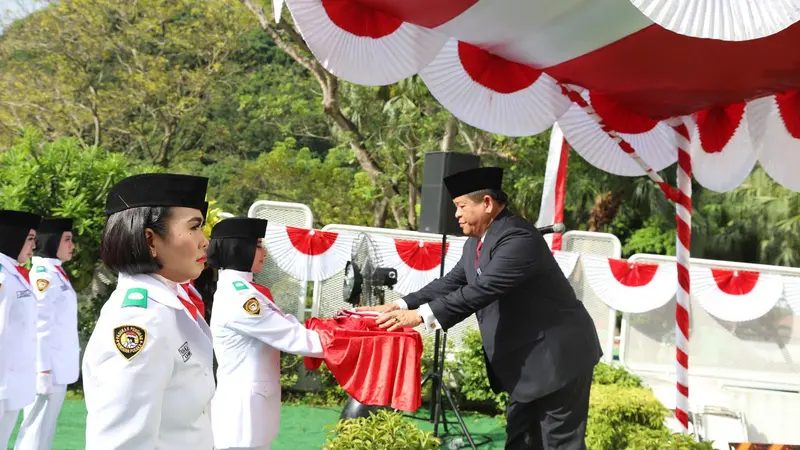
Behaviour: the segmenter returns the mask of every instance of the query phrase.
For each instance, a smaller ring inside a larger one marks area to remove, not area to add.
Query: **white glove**
[[[40,395],[48,395],[53,392],[52,377],[52,373],[43,373],[41,372],[37,374],[36,383],[36,393]]]

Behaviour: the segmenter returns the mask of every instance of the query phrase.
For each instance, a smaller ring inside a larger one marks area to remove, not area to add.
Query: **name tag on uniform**
[[[190,358],[192,354],[189,347],[188,342],[183,342],[185,343],[178,348],[180,355],[182,356],[183,362],[187,362]]]
[[[25,290],[21,291],[17,291],[17,298],[19,299],[23,298],[32,297],[32,295],[31,291]]]

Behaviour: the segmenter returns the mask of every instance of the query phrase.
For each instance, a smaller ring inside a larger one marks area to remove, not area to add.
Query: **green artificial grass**
[[[314,407],[302,405],[286,405],[282,409],[280,434],[272,447],[273,450],[321,449],[326,440],[327,426],[336,424],[341,412],[341,407],[333,408]],[[84,450],[84,439],[86,410],[83,400],[66,400],[60,414],[54,442],[53,450]],[[492,442],[478,448],[495,450],[504,448],[505,435],[504,426],[499,419],[475,414],[464,413],[464,418],[470,432],[476,440],[476,444],[484,440],[483,435],[490,437]],[[415,415],[426,419],[420,420],[408,418],[423,430],[432,431],[434,426],[426,420],[429,416],[426,410],[420,409]],[[458,434],[459,428],[457,424],[448,425],[450,433]],[[15,428],[8,449],[13,449],[13,443],[18,432]],[[455,416],[448,414],[448,421],[455,422]],[[440,424],[440,435],[444,432]],[[21,414],[17,426],[21,420]]]

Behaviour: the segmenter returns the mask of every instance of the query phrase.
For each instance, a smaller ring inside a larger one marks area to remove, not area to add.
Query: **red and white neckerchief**
[[[61,274],[64,278],[67,283],[71,285],[71,282],[67,274],[63,268],[59,265],[55,265],[56,268]]]

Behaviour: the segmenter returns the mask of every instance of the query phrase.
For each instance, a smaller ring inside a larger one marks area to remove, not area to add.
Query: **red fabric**
[[[205,318],[205,309],[204,302],[201,296],[194,286],[192,282],[181,284],[184,290],[188,295],[190,300],[194,307],[194,309],[187,308],[191,313],[192,311],[199,312]]]
[[[495,92],[502,94],[509,94],[523,90],[534,84],[541,77],[542,72],[529,66],[508,60],[490,53],[482,48],[459,40],[458,45],[458,52],[461,64],[465,71],[473,81]]]
[[[67,274],[63,269],[62,266],[55,266],[56,268],[63,276],[67,281],[67,282],[71,284],[71,282],[68,275]]]
[[[270,301],[274,303],[274,300],[270,290],[267,287],[253,282],[252,284],[254,288],[262,294],[266,296]]]
[[[631,287],[638,287],[646,285],[654,278],[659,266],[655,264],[632,263],[624,260],[620,260],[609,258],[608,260],[611,272],[617,281],[626,286]]]
[[[17,264],[16,269],[28,282],[30,285],[29,270],[23,266]]]
[[[478,267],[478,263],[480,255],[480,251],[482,246],[483,241],[482,240],[478,242],[476,250],[476,255],[475,259],[474,266],[477,270]]]
[[[319,333],[324,351],[324,359],[305,357],[303,362],[308,370],[317,370],[323,360],[344,390],[356,400],[365,405],[382,406],[391,405],[392,408],[409,412],[415,411],[421,404],[421,360],[423,348],[422,338],[418,332],[409,328],[391,332],[378,328],[374,318],[351,316],[328,319],[312,318],[306,321],[306,327]]]
[[[760,272],[726,270],[722,269],[711,269],[712,275],[716,283],[720,290],[730,295],[745,295],[749,293],[753,290],[759,279]]]

